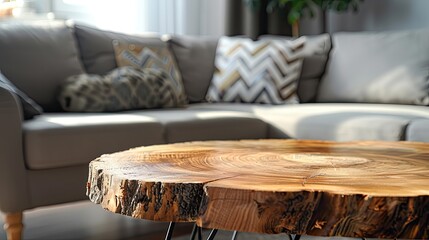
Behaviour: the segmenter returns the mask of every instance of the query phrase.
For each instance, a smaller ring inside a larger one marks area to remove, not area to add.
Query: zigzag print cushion
[[[303,59],[303,51],[305,43],[305,38],[301,38],[294,40],[266,40],[252,41],[251,39],[228,37],[221,37],[218,44],[215,61],[215,72],[211,82],[206,98],[210,102],[233,102],[252,103],[277,104],[298,103],[297,88],[297,82],[300,76]]]
[[[118,67],[132,66],[138,68],[146,68],[159,69],[163,70],[169,74],[172,79],[177,91],[181,93],[181,97],[184,102],[187,98],[185,92],[180,72],[172,52],[166,47],[161,47],[147,46],[136,44],[130,44],[116,40],[114,40],[113,45],[115,53],[115,57]]]

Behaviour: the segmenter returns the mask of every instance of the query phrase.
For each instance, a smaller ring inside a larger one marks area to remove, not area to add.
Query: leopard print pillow
[[[78,112],[110,112],[137,109],[166,108],[178,107],[186,105],[184,93],[176,88],[170,76],[164,70],[147,68],[141,69],[130,67],[121,67],[112,71],[105,76],[83,74],[70,77],[65,82],[60,91],[59,100],[62,107],[65,111]]]

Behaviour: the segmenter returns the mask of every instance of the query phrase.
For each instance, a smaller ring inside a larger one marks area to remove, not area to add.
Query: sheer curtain
[[[115,0],[51,0],[51,11],[55,14],[57,18],[68,19],[72,19],[78,22],[87,23],[103,29],[131,33],[154,32],[164,34],[195,35],[221,35],[224,33],[226,0],[219,0],[215,1],[211,0],[123,0],[119,1]]]

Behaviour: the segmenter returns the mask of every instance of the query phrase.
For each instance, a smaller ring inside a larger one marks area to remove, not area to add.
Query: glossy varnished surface
[[[422,143],[398,142],[358,142],[340,143],[317,141],[276,140],[250,140],[246,141],[219,141],[184,143],[136,148],[128,151],[103,156],[91,163],[88,185],[88,195],[92,201],[101,204],[111,211],[140,218],[167,221],[195,221],[202,226],[236,230],[273,233],[286,232],[327,236],[406,237],[427,236],[429,213],[422,211],[429,209],[429,145]],[[386,224],[395,225],[387,228]]]

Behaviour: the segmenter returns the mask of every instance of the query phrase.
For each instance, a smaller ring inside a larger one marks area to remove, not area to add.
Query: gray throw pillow
[[[186,104],[185,100],[181,96],[181,92],[175,87],[174,82],[169,75],[164,70],[147,68],[143,69],[128,67],[121,67],[112,71],[105,76],[83,74],[70,77],[67,79],[60,92],[59,99],[61,105],[65,111],[78,112],[110,112],[137,109],[166,108],[180,107]]]
[[[11,82],[0,72],[0,88],[6,89],[8,91],[18,96],[21,102],[24,115],[24,119],[30,119],[37,115],[39,115],[43,113],[43,109],[35,102],[24,93],[20,90]]]

